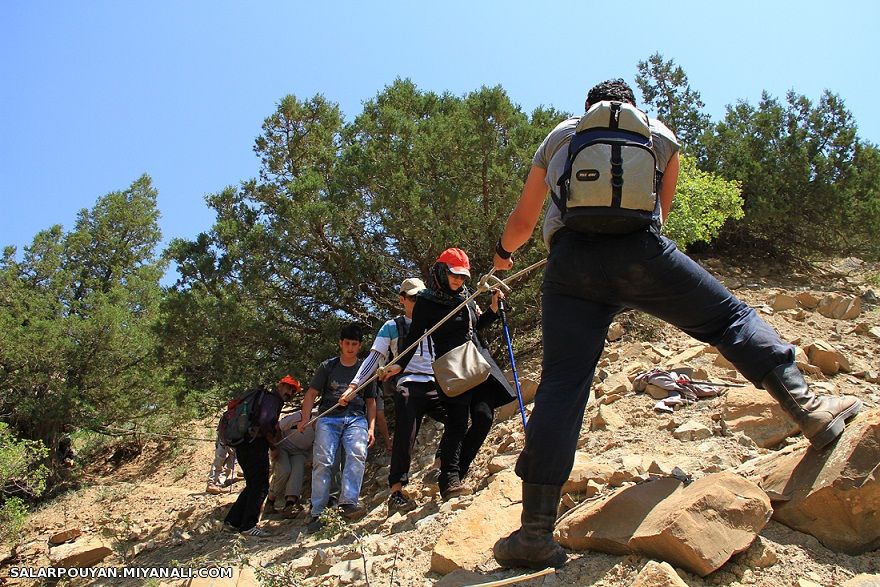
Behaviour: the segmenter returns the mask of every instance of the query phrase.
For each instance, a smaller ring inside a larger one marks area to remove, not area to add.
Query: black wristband
[[[499,238],[496,245],[495,250],[496,253],[501,259],[508,260],[510,259],[513,253],[508,251],[504,249],[500,238]]]

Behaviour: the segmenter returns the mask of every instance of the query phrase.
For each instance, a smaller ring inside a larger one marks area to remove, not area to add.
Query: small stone
[[[680,426],[673,431],[673,436],[679,440],[684,441],[691,441],[702,440],[711,437],[712,433],[710,429],[704,425],[691,419]]]

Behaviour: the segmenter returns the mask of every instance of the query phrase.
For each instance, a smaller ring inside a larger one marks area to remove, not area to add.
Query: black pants
[[[246,441],[236,447],[237,458],[244,472],[245,486],[225,518],[225,522],[243,531],[251,529],[257,524],[262,506],[269,489],[269,444],[264,438],[257,438],[252,441]]]
[[[568,478],[573,466],[578,439],[594,373],[602,353],[608,328],[615,315],[626,306],[654,315],[697,339],[715,346],[748,379],[757,386],[776,366],[794,362],[794,348],[786,342],[746,304],[739,300],[702,267],[678,250],[673,242],[647,231],[597,242],[581,234],[563,230],[554,237],[544,277],[542,306],[543,360],[541,379],[526,430],[525,446],[516,466],[516,472],[526,483],[562,486]]]
[[[464,479],[473,460],[479,451],[493,423],[494,411],[492,397],[495,390],[491,382],[485,382],[471,391],[472,396],[470,403],[444,402],[447,418],[440,446],[441,467],[440,486],[444,490],[453,479]]]
[[[438,422],[445,423],[446,416],[436,384],[432,382],[407,382],[401,384],[394,394],[395,412],[395,421],[389,477],[389,486],[399,483],[406,484],[408,480],[412,453],[423,418],[426,414]]]

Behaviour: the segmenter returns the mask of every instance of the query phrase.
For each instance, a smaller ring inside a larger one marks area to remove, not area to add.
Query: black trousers
[[[615,315],[625,307],[637,309],[662,319],[701,341],[715,346],[748,379],[757,386],[776,366],[794,362],[794,347],[785,341],[747,305],[739,300],[710,274],[678,249],[672,241],[647,231],[605,240],[593,240],[583,234],[562,230],[554,237],[544,275],[542,306],[543,362],[541,379],[526,430],[524,448],[516,466],[516,472],[525,483],[560,486],[566,482],[573,467],[577,444],[594,373],[602,353],[608,328]]]
[[[445,423],[446,415],[439,391],[434,382],[407,382],[400,384],[394,395],[395,411],[395,421],[389,477],[389,486],[400,483],[405,485],[408,481],[412,454],[420,427],[425,415],[441,423]]]
[[[454,402],[444,402],[447,419],[440,445],[441,469],[440,486],[443,490],[455,479],[463,479],[467,474],[471,464],[485,441],[494,419],[494,408],[493,397],[495,389],[492,383],[487,381],[473,389],[470,402],[466,404]]]
[[[225,518],[225,522],[243,531],[249,530],[257,524],[262,506],[269,490],[269,443],[263,438],[257,438],[252,441],[246,441],[236,447],[237,458],[244,472],[245,486]]]

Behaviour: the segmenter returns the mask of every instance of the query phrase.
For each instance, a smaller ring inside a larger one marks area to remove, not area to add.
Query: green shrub
[[[27,519],[28,508],[23,500],[17,497],[12,497],[5,500],[0,508],[0,543],[14,543],[19,540],[23,529]]]
[[[727,180],[717,175],[699,170],[692,157],[682,156],[680,174],[672,210],[664,227],[664,234],[675,241],[682,250],[693,242],[710,242],[716,237],[728,219],[737,220],[743,217],[743,203],[738,182]]]

